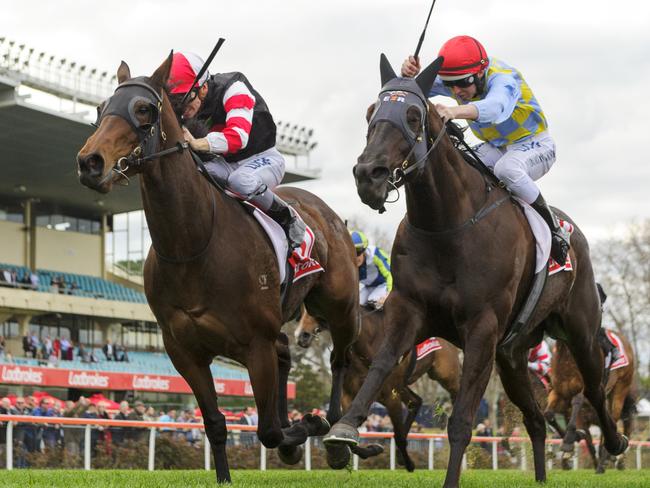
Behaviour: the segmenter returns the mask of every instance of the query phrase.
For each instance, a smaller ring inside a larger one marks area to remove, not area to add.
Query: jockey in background
[[[221,184],[244,199],[249,200],[276,221],[285,231],[291,248],[299,247],[303,240],[305,229],[304,224],[292,211],[287,204],[271,191],[281,182],[285,172],[285,160],[276,147],[276,125],[264,100],[242,73],[236,72],[210,75],[207,71],[196,84],[191,85],[204,63],[200,57],[192,53],[175,52],[173,59],[168,85],[168,91],[176,113],[186,120],[194,119],[194,132],[203,132],[197,138],[184,126],[184,135],[191,148],[198,152],[212,153],[215,157],[206,164],[207,171]],[[178,106],[187,92],[191,92],[184,107]]]
[[[554,214],[548,206],[534,181],[540,178],[549,171],[556,159],[555,142],[548,132],[546,117],[532,91],[519,71],[498,59],[488,56],[482,44],[470,36],[457,36],[447,41],[438,53],[445,58],[429,96],[443,95],[455,99],[460,105],[451,107],[440,104],[435,105],[439,115],[445,120],[466,119],[475,136],[485,142],[474,148],[481,159],[507,187],[513,194],[532,206],[542,217],[550,228],[552,233],[551,257],[560,264],[564,264],[569,248],[569,234],[559,224]],[[420,70],[419,59],[411,56],[403,62],[401,73],[403,77],[414,77]]]
[[[551,352],[546,342],[543,339],[538,345],[529,350],[528,361],[528,368],[537,375],[546,388],[550,383],[549,375],[551,364]]]
[[[365,234],[357,229],[350,232],[355,247],[357,258],[357,264],[359,271],[360,306],[371,306],[375,308],[381,308],[388,294],[391,290],[393,281],[390,266],[390,258],[387,253],[378,247],[368,245],[368,240]]]

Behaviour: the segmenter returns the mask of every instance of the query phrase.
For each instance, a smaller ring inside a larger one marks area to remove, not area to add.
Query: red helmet
[[[464,78],[469,75],[477,73],[488,66],[489,60],[485,49],[481,43],[472,37],[464,35],[453,38],[447,41],[440,49],[439,55],[444,57],[443,65],[438,73],[441,79],[450,81]]]
[[[206,71],[194,87],[192,84],[197,74],[201,69],[204,63],[202,59],[196,54],[189,52],[174,52],[169,79],[167,84],[171,94],[185,94],[193,88],[199,88],[207,79],[210,74]]]

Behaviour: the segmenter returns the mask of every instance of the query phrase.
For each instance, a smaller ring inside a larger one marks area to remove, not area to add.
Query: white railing
[[[84,441],[83,464],[85,470],[91,470],[91,431],[93,427],[149,428],[147,470],[155,471],[155,458],[157,434],[160,429],[168,430],[199,429],[205,431],[202,423],[127,421],[82,418],[21,416],[13,415],[0,415],[0,422],[6,423],[6,469],[12,470],[14,466],[13,438],[14,428],[16,423],[37,424],[54,424],[64,426],[82,426],[84,430]],[[471,443],[491,444],[492,471],[500,469],[498,458],[498,444],[504,440],[523,446],[530,443],[530,439],[523,437],[471,437]],[[419,440],[427,443],[427,470],[434,470],[436,440],[447,440],[447,434],[412,433],[408,435],[409,440]],[[369,432],[360,434],[362,439],[389,439],[389,469],[396,470],[396,446],[393,432]],[[630,440],[630,448],[635,450],[635,466],[637,470],[642,469],[642,449],[650,446],[650,442]],[[312,470],[312,438],[308,438],[304,446],[304,469],[308,471]],[[227,424],[227,430],[234,433],[255,432],[258,427],[238,424]],[[210,444],[203,432],[204,454],[204,470],[211,470],[211,455]],[[260,442],[259,469],[267,471],[268,451]],[[520,449],[519,469],[526,470],[528,465],[526,449]],[[562,444],[562,439],[547,439],[546,443],[549,448]],[[353,454],[352,465],[353,470],[359,470],[359,457]],[[578,469],[578,454],[576,449],[573,459],[573,469]],[[463,461],[463,469],[467,469],[467,460],[465,455]],[[547,468],[552,469],[554,464],[549,458]]]

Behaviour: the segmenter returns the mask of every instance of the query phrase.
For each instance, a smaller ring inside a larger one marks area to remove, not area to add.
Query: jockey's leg
[[[359,305],[362,307],[367,305],[368,303],[370,293],[371,289],[364,284],[363,283],[359,283]]]
[[[231,173],[236,169],[236,165],[226,162],[224,158],[220,155],[205,163],[205,167],[210,176],[215,179],[218,184],[225,187],[227,185],[228,179]]]
[[[494,173],[508,188],[512,193],[532,206],[542,217],[549,227],[552,233],[552,239],[551,256],[560,264],[564,264],[569,248],[569,235],[559,224],[554,214],[545,201],[534,181],[540,178],[547,173],[555,161],[555,144],[553,140],[546,132],[520,142],[510,145],[502,158],[497,161],[494,167]]]
[[[369,293],[366,301],[371,303],[378,309],[383,307],[383,304],[388,294],[387,284],[383,283],[373,288],[369,288]]]
[[[303,240],[305,230],[304,223],[291,210],[287,203],[276,195],[272,191],[281,181],[284,175],[285,165],[284,158],[274,147],[263,152],[239,162],[238,167],[228,178],[228,187],[248,199],[266,213],[282,227],[286,234],[291,248],[299,247]]]

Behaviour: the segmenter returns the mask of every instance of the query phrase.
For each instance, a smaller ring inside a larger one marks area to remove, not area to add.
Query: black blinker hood
[[[397,77],[385,55],[381,53],[380,62],[380,68],[382,87],[373,113],[370,119],[368,129],[369,133],[375,125],[381,121],[387,122],[400,130],[408,142],[417,161],[424,157],[427,151],[426,134],[426,128],[428,108],[428,94],[444,59],[440,56],[415,78]],[[407,112],[412,105],[420,110],[420,130],[416,133],[409,125],[407,119]]]

